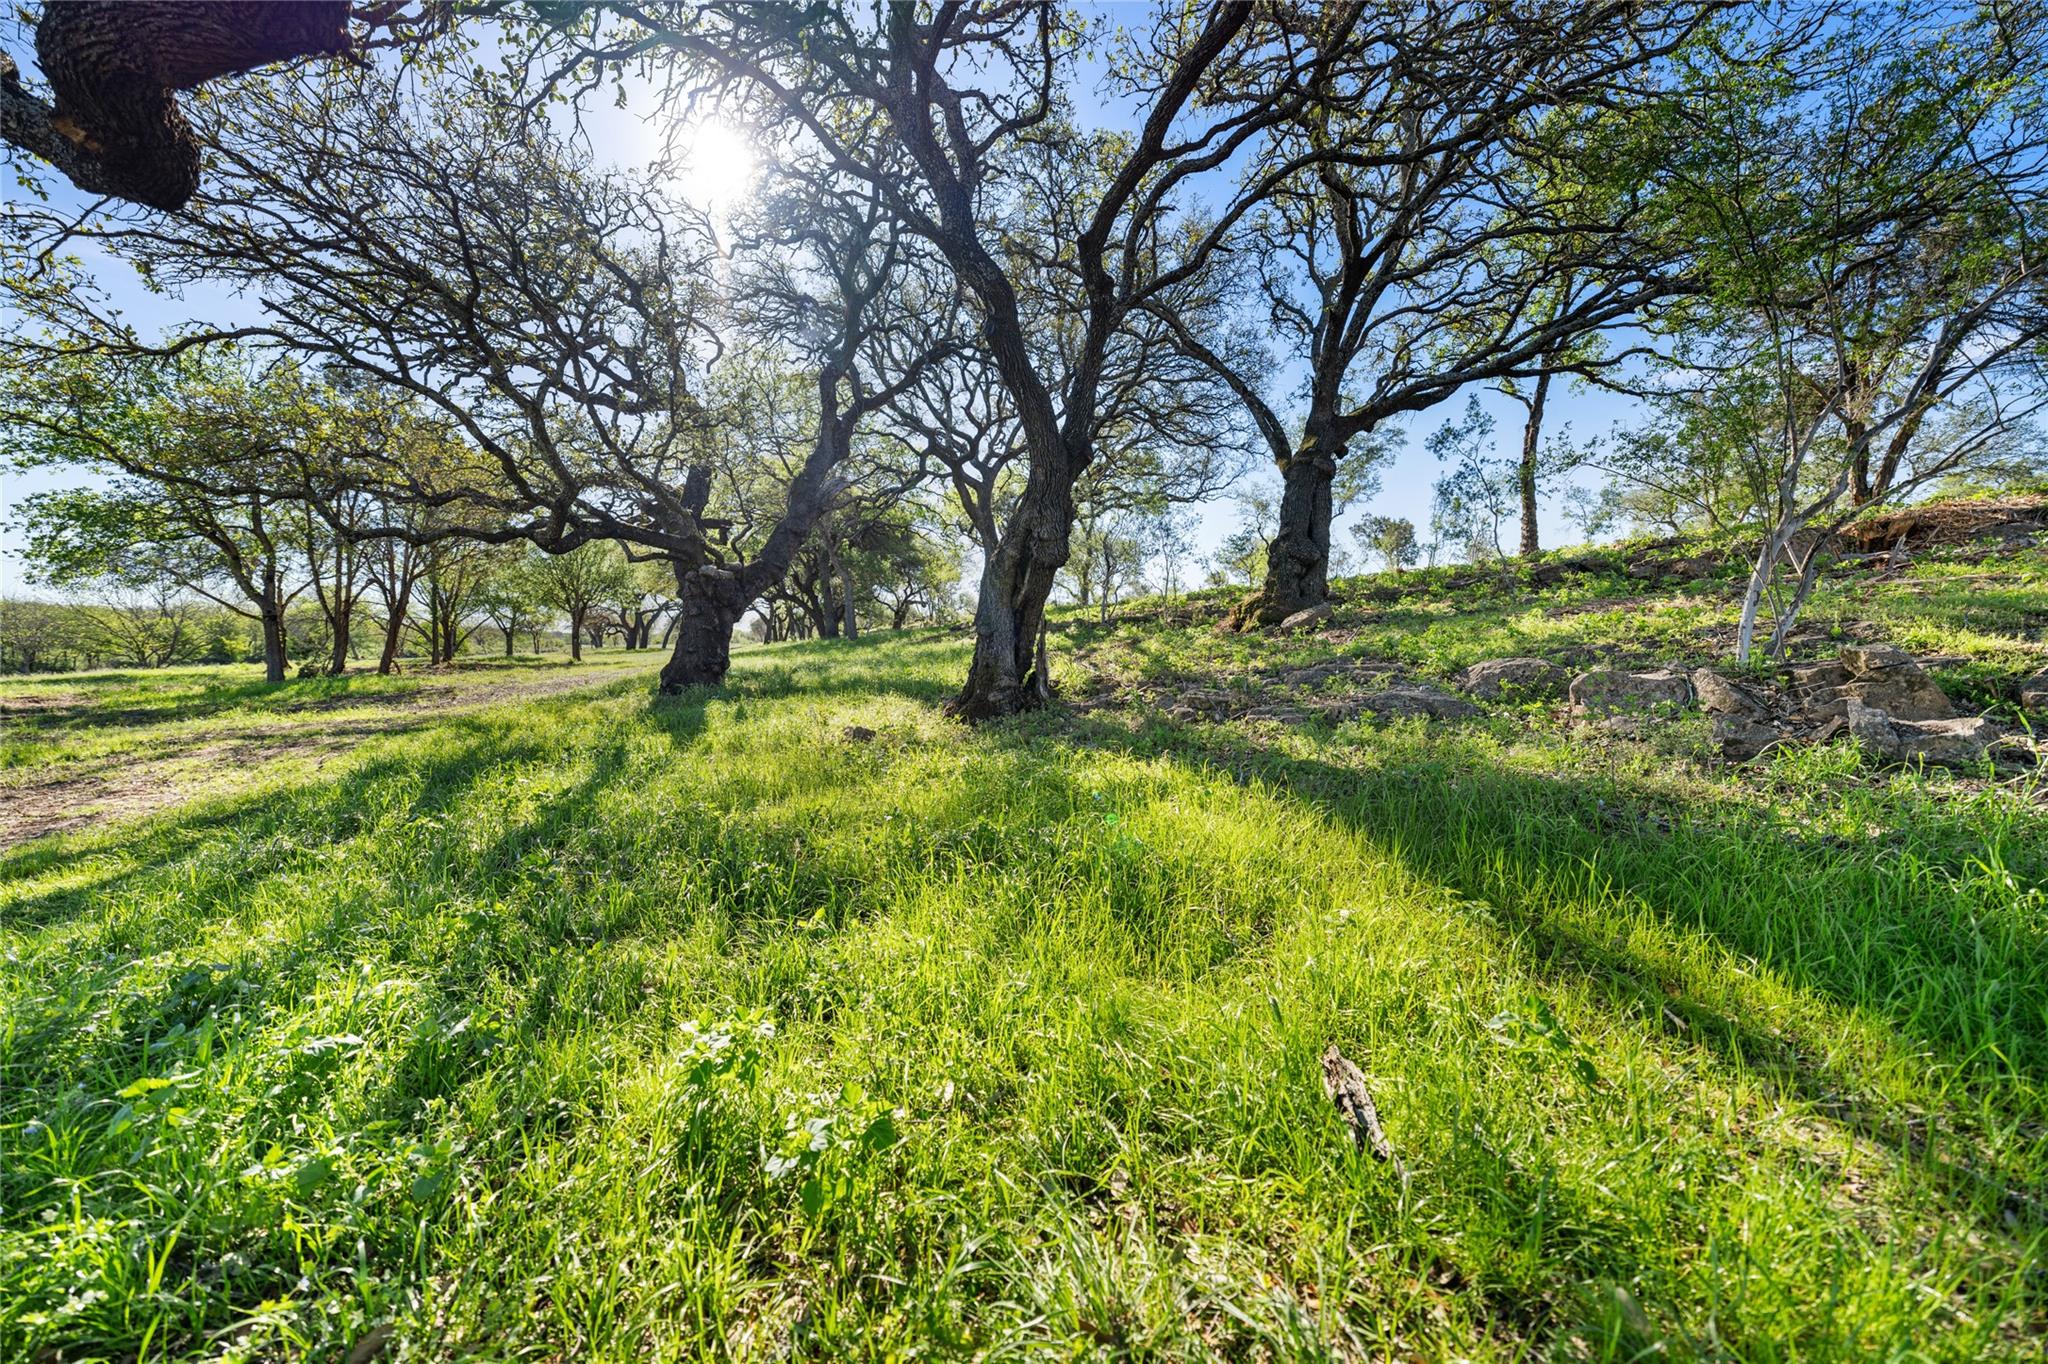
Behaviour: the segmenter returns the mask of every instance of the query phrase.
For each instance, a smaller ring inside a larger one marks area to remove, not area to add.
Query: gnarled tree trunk
[[[1338,461],[1345,450],[1310,438],[1282,467],[1283,488],[1277,532],[1268,548],[1266,576],[1258,592],[1237,606],[1230,620],[1236,628],[1274,624],[1299,611],[1322,604],[1328,597],[1328,570],[1333,512],[1332,487]]]
[[[285,636],[282,612],[273,599],[264,601],[260,609],[260,619],[264,657],[265,682],[278,683],[284,681],[286,661]]]
[[[351,49],[348,0],[297,0],[293,4],[243,0],[65,0],[44,4],[35,35],[38,60],[55,99],[49,106],[22,90],[13,64],[0,57],[0,138],[55,165],[79,188],[172,211],[183,206],[199,186],[199,141],[177,105],[176,91],[194,89],[216,78],[299,57],[343,54]]]
[[[1015,713],[1042,705],[1052,694],[1045,648],[1045,611],[1058,574],[1069,558],[1073,508],[1070,479],[1040,475],[1040,466],[1034,466],[1029,483],[993,554],[985,560],[976,612],[976,646],[966,682],[947,712],[970,722]]]
[[[351,646],[354,602],[352,598],[346,598],[338,601],[331,618],[330,626],[333,636],[328,672],[332,675],[339,676],[346,673]]]
[[[722,684],[729,669],[732,633],[747,604],[739,579],[731,570],[711,565],[687,570],[679,566],[673,654],[660,673],[660,690],[672,694],[694,686]]]

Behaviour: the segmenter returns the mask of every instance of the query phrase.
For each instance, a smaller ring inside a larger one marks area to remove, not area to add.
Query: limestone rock
[[[1334,607],[1329,603],[1323,603],[1291,614],[1279,622],[1278,629],[1285,632],[1313,629],[1327,623],[1334,614]]]
[[[1191,688],[1171,700],[1166,707],[1166,713],[1172,719],[1185,723],[1221,723],[1231,719],[1245,709],[1243,698],[1228,691],[1213,689]]]
[[[1460,674],[1458,684],[1463,690],[1474,695],[1490,697],[1508,693],[1554,696],[1563,691],[1568,677],[1563,669],[1543,659],[1530,657],[1519,657],[1488,660],[1473,664]]]
[[[1886,644],[1844,645],[1838,652],[1839,661],[1852,677],[1863,678],[1885,669],[1908,666],[1916,666],[1912,657],[1897,646]]]
[[[1786,673],[1791,685],[1800,692],[1818,692],[1846,686],[1851,680],[1851,675],[1846,667],[1837,660],[1820,663],[1796,666],[1787,669]]]
[[[2006,736],[2003,727],[1983,716],[1960,717],[1923,721],[1900,720],[1851,696],[1845,704],[1848,731],[1873,755],[1887,760],[1966,768],[1982,764],[1990,750]]]
[[[1854,697],[1847,699],[1844,718],[1850,735],[1872,756],[1894,761],[1900,754],[1900,740],[1888,714],[1881,709],[1870,707]]]
[[[1359,711],[1370,714],[1377,719],[1395,719],[1417,716],[1439,720],[1459,719],[1478,714],[1478,708],[1470,702],[1428,684],[1407,682],[1345,699]]]
[[[1893,724],[1900,738],[1900,757],[1905,760],[1952,767],[1976,767],[1984,761],[1990,749],[2005,736],[2003,727],[1982,715],[1949,719]]]
[[[1920,721],[1956,718],[1954,704],[1911,656],[1894,645],[1844,645],[1837,661],[1792,667],[1786,671],[1794,699],[1810,718],[1846,718],[1846,704],[1851,698],[1868,707],[1884,711],[1892,721]]]
[[[1720,557],[1712,553],[1704,553],[1699,555],[1679,559],[1668,566],[1670,571],[1674,576],[1689,580],[1695,580],[1709,577],[1720,568]]]
[[[1642,711],[1689,706],[1693,698],[1692,686],[1685,674],[1669,669],[1635,673],[1614,669],[1595,669],[1579,675],[1571,681],[1568,692],[1574,714],[1597,712]]]
[[[1885,710],[1898,721],[1931,721],[1957,718],[1952,702],[1929,677],[1915,669],[1912,673],[1881,677],[1853,684],[1848,690],[1866,705]]]
[[[1952,719],[1957,715],[1952,702],[1910,656],[1893,645],[1845,646],[1840,651],[1840,660],[1853,679],[1843,689],[1844,696],[1853,696],[1867,706],[1884,710],[1893,720],[1916,721]]]
[[[2022,680],[2018,690],[2018,698],[2021,709],[2033,714],[2048,714],[2048,668],[2044,668],[2030,677]]]
[[[1702,709],[1712,714],[1761,721],[1770,715],[1769,707],[1752,692],[1709,668],[1700,668],[1691,673],[1691,682]]]
[[[1711,737],[1725,757],[1737,761],[1746,761],[1756,757],[1783,738],[1782,733],[1774,726],[1741,715],[1715,714],[1711,721]]]

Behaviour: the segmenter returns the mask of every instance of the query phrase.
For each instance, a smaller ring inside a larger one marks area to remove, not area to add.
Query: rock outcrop
[[[1245,719],[1296,725],[1319,721],[1338,725],[1355,719],[1455,721],[1482,713],[1469,697],[1492,700],[1566,695],[1574,721],[1616,734],[1641,737],[1659,723],[1696,708],[1706,716],[1713,745],[1726,760],[1747,761],[1786,745],[1823,742],[1846,733],[1879,761],[1972,770],[1984,764],[2034,760],[2035,748],[2025,736],[1982,716],[1962,716],[1917,660],[1894,645],[1847,645],[1836,659],[1787,667],[1780,685],[1735,679],[1713,668],[1639,670],[1600,666],[1571,677],[1552,661],[1529,656],[1484,660],[1465,669],[1455,681],[1463,697],[1431,682],[1404,677],[1392,661],[1351,655],[1299,666],[1276,665],[1252,675],[1237,689],[1198,685],[1154,696],[1178,720],[1215,723]],[[2048,712],[2048,668],[2020,685],[2021,706]]]
[[[2021,681],[2018,688],[2018,701],[2021,709],[2029,714],[2048,715],[2048,667]]]
[[[1281,620],[1276,627],[1280,632],[1293,632],[1317,628],[1329,622],[1334,614],[1334,607],[1327,602],[1294,613]]]
[[[1768,719],[1773,713],[1770,707],[1750,689],[1727,678],[1709,667],[1693,670],[1690,680],[1701,708],[1713,715],[1756,721]]]
[[[1318,694],[1276,688],[1258,691],[1190,688],[1163,700],[1168,717],[1184,722],[1221,723],[1240,719],[1265,720],[1298,725],[1318,718],[1336,725],[1363,716],[1383,721],[1416,717],[1432,720],[1456,720],[1479,714],[1479,706],[1432,684],[1394,677],[1383,686]]]
[[[1461,689],[1475,696],[1488,697],[1511,695],[1553,697],[1562,693],[1567,685],[1568,675],[1564,669],[1543,659],[1531,657],[1518,657],[1481,661],[1465,669],[1457,680]]]
[[[1981,765],[2005,736],[2004,728],[1985,716],[1959,717],[1921,721],[1901,720],[1852,696],[1845,703],[1847,732],[1873,756],[1889,761],[1966,768]]]
[[[1471,702],[1425,683],[1402,682],[1377,691],[1366,692],[1348,699],[1360,713],[1369,714],[1378,719],[1395,719],[1416,716],[1439,720],[1449,720],[1465,718],[1479,713],[1479,708]]]
[[[1851,679],[1840,689],[1844,699],[1854,698],[1866,706],[1886,711],[1894,720],[1925,721],[1953,719],[1958,714],[1949,698],[1910,655],[1893,645],[1851,646],[1840,649],[1840,661]]]
[[[1785,731],[1767,721],[1717,713],[1710,718],[1710,736],[1723,757],[1736,761],[1747,761],[1786,741],[1788,737]]]
[[[1694,698],[1691,681],[1684,673],[1669,669],[1640,672],[1603,668],[1581,673],[1569,683],[1568,694],[1574,715],[1636,713],[1675,710],[1690,706]]]
[[[1844,646],[1837,660],[1791,667],[1785,670],[1791,698],[1797,710],[1814,719],[1846,718],[1849,699],[1886,712],[1895,720],[1923,721],[1957,718],[1953,702],[1910,655],[1893,645]]]

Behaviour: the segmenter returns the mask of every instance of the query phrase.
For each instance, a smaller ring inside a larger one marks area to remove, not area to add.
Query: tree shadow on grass
[[[1486,906],[1537,971],[1563,981],[1599,980],[1617,1000],[1633,1000],[1645,1025],[1708,1046],[1733,1068],[1770,1078],[1822,1114],[1928,1169],[1977,1207],[1980,1223],[2003,1234],[2007,1220],[2048,1225],[2048,1186],[2038,1169],[2009,1176],[1980,1158],[1987,1123],[2039,1134],[2044,1116],[2033,1094],[2047,1067],[2048,942],[2032,924],[2012,919],[1987,932],[1984,912],[1961,908],[1934,883],[1887,881],[1882,854],[1793,843],[1733,806],[1687,823],[1668,823],[1619,783],[1590,776],[1544,779],[1460,752],[1455,734],[1435,740],[1436,762],[1354,767],[1278,751],[1241,732],[1159,721],[1133,729],[1093,716],[1068,715],[1055,722],[1064,741],[1138,757],[1161,757],[1269,788],[1371,839],[1424,881]],[[1687,938],[1705,938],[1741,961],[1754,962],[1840,1014],[1880,1021],[1900,1056],[1931,1056],[1954,1073],[1947,1113],[1932,1116],[1887,1104],[1824,1051],[1825,1040],[1765,1026],[1734,997],[1704,999],[1683,979],[1683,946]],[[1671,951],[1649,954],[1634,939],[1601,934],[1552,910],[1575,903],[1601,903],[1607,923],[1645,915],[1660,925]],[[1937,1015],[1929,1005],[1928,979],[1941,983],[1932,993],[1956,1009],[1997,1007],[1985,1029],[1997,1038],[1998,1052],[1953,1027],[1962,1014]],[[1971,831],[1958,815],[1958,827],[1940,832],[1967,846]],[[1853,951],[1859,938],[1879,946]]]
[[[538,736],[507,734],[500,722],[466,712],[365,732],[365,739],[398,738],[430,728],[454,750],[423,759],[408,751],[385,754],[313,776],[299,787],[283,789],[268,783],[208,800],[202,793],[188,803],[118,826],[120,837],[69,835],[33,840],[0,854],[0,885],[52,873],[79,859],[105,858],[106,873],[0,906],[0,928],[51,928],[188,859],[226,829],[244,844],[273,839],[287,823],[303,823],[308,802],[324,806],[331,813],[319,822],[320,844],[353,836],[362,824],[361,793],[389,779],[417,774],[422,783],[409,808],[414,817],[428,814],[467,787],[478,772],[496,763],[531,760],[543,747]],[[230,888],[239,872],[225,859],[192,863],[185,893],[203,899]],[[609,692],[533,700],[535,706],[566,705],[613,694]]]
[[[413,679],[395,679],[369,674],[294,678],[271,684],[262,680],[202,682],[114,709],[87,691],[79,701],[11,709],[5,717],[19,737],[38,738],[82,730],[146,728],[199,719],[249,707],[282,716],[367,703],[386,703],[396,706],[416,704],[424,698],[424,689]],[[123,674],[123,682],[149,680]]]
[[[113,864],[104,874],[51,893],[0,907],[0,927],[47,927],[92,904],[94,896],[115,893],[127,882],[172,860],[226,826],[251,835],[273,833],[280,793],[265,783],[251,790],[210,798],[202,789],[165,803],[161,810],[117,822],[122,838],[114,848],[96,831],[58,829],[0,851],[0,884],[47,874],[79,859],[105,857]],[[350,722],[282,734],[229,734],[223,744],[230,759],[272,759],[316,751],[346,758],[353,750],[339,740],[377,741],[423,732],[489,738],[493,726],[481,713],[494,707],[489,703],[464,711],[419,714],[396,723]],[[630,675],[557,695],[505,698],[499,705],[561,706],[614,698],[632,691]],[[318,774],[297,795],[345,781],[360,786],[409,765],[403,760],[350,765],[336,775]],[[147,859],[132,863],[122,856],[140,846],[148,848]],[[133,766],[137,754],[121,759]]]
[[[388,781],[417,782],[417,789],[396,813],[407,823],[436,816],[452,806],[482,775],[503,764],[535,761],[548,750],[544,739],[468,718],[451,718],[443,723],[451,738],[430,758],[411,751],[381,755],[294,792],[256,791],[188,813],[165,815],[149,822],[123,848],[133,858],[108,875],[13,901],[0,923],[21,930],[60,928],[70,920],[117,905],[121,898],[172,885],[179,903],[200,906],[204,918],[235,914],[269,883],[301,873],[329,848],[359,836],[371,821],[389,818],[394,811],[364,813],[361,794]],[[125,946],[85,961],[70,942],[66,949],[81,970],[69,980],[70,993],[99,998],[115,988],[133,966],[133,958],[195,937],[201,926],[188,918],[181,924],[138,935],[129,927],[109,929]],[[269,962],[302,956],[307,940],[346,941],[345,925],[331,921],[270,945],[247,961],[261,975]],[[68,849],[34,849],[0,860],[0,875],[31,875],[78,854]],[[115,1052],[141,1046],[145,1038],[123,1034],[108,1039]],[[18,1036],[20,1055],[36,1056],[41,1050],[32,1031]],[[41,1020],[60,1032],[70,1028],[69,1016],[59,1010]],[[34,1029],[35,1020],[16,1019],[17,1025]],[[153,1012],[143,1009],[144,1032]]]
[[[1062,742],[1173,760],[1268,784],[1305,811],[1367,834],[1428,880],[1495,903],[1507,921],[1502,952],[1561,982],[1599,975],[1615,997],[1643,997],[1651,1027],[1669,1006],[1706,1045],[1754,1070],[1761,1056],[1802,1096],[1851,1092],[1826,1061],[1790,1053],[1734,1010],[1677,995],[1659,963],[1545,914],[1544,896],[1635,894],[1676,933],[1715,933],[1845,1007],[1882,1009],[1892,1002],[1868,967],[1784,954],[1782,942],[1740,916],[1708,923],[1698,909],[1681,914],[1656,894],[1674,864],[1714,867],[1711,831],[1617,831],[1602,801],[1616,792],[1453,763],[1369,771],[1266,751],[1221,733],[1177,726],[1134,733],[1089,719],[1063,726]],[[384,1118],[415,1125],[426,1106],[480,1080],[500,1109],[507,1143],[601,1116],[580,1096],[521,1085],[533,1059],[565,1031],[608,1028],[636,1005],[630,993],[599,1003],[573,997],[576,971],[614,935],[683,927],[651,910],[645,919],[534,921],[548,901],[518,895],[520,869],[568,851],[592,852],[585,838],[629,838],[600,808],[633,772],[634,748],[651,728],[686,749],[718,722],[718,706],[785,697],[871,696],[879,689],[930,704],[950,691],[944,680],[910,678],[891,685],[853,669],[813,681],[778,670],[739,674],[729,687],[624,708],[632,722],[574,750],[584,769],[441,875],[483,911],[461,926],[461,953],[434,959],[431,944],[420,950],[430,1022],[385,1060],[344,1125]],[[350,838],[397,807],[408,821],[443,817],[501,767],[564,753],[539,727],[449,717],[461,751],[381,754],[273,808],[247,802],[175,823],[184,841],[149,864],[166,869],[231,823],[235,839],[211,870],[207,899],[245,903],[269,880],[297,870],[290,857]],[[733,951],[767,953],[782,936],[832,931],[806,918],[844,893],[826,872],[748,897],[754,866],[790,851],[771,829],[750,845],[732,836],[715,804],[659,829],[705,879],[696,897],[749,927]],[[361,955],[366,927],[393,941],[409,930],[402,905],[341,898],[282,940],[263,942],[234,965],[234,1002],[253,1011],[290,999],[323,971]],[[1459,1137],[1435,1174],[1515,1226],[1561,1221],[1582,1229],[1603,1226],[1601,1214],[1541,1159],[1524,1160]],[[72,1055],[113,1076],[175,1065],[175,1055],[146,1052],[147,1038],[228,998],[229,980],[173,973],[150,1000],[135,1003],[155,1024],[85,1041]],[[1536,1337],[1598,1319],[1600,1310],[1487,1283],[1476,1286],[1489,1311],[1518,1335]],[[1579,1230],[1541,1274],[1543,1289],[1563,1293],[1575,1273],[1626,1284],[1637,1271],[1632,1248]],[[1043,766],[1026,730],[987,729],[992,751],[1020,769]],[[333,1060],[296,1059],[280,1109],[324,1083]],[[504,1008],[500,1034],[456,1030],[487,986]],[[1050,819],[1082,803],[1075,783],[1049,772],[1040,795]],[[380,816],[355,810],[355,792],[390,780],[407,794]],[[969,839],[959,857],[999,871],[1014,845]],[[1608,883],[1576,880],[1591,857]],[[261,850],[275,841],[290,845],[272,865]],[[613,856],[644,845],[600,845],[594,850]],[[84,973],[112,990],[120,975]],[[499,920],[525,931],[494,938]],[[395,1244],[373,1252],[381,1260],[401,1254]],[[459,842],[455,826],[434,842]],[[579,874],[601,878],[602,860]],[[537,705],[581,705],[582,696]],[[1957,948],[1952,932],[1936,948]]]
[[[765,701],[801,696],[825,699],[849,695],[895,695],[936,705],[952,697],[959,684],[949,665],[964,664],[972,639],[950,631],[921,630],[898,632],[871,632],[853,640],[821,640],[779,645],[770,650],[739,654],[724,684],[714,688],[696,688],[672,698],[661,698],[664,705],[693,698]],[[930,663],[929,676],[916,672],[917,664]]]
[[[153,820],[119,850],[108,873],[13,901],[0,923],[23,931],[50,930],[174,883],[179,904],[196,907],[173,931],[125,922],[85,934],[120,940],[118,949],[76,958],[61,993],[72,1000],[106,999],[118,992],[139,958],[204,937],[208,921],[241,913],[273,883],[305,873],[311,860],[379,826],[408,826],[445,819],[479,783],[504,768],[556,757],[562,746],[539,725],[521,728],[478,716],[443,717],[431,752],[410,746],[369,759],[287,795],[264,790]],[[580,772],[478,848],[453,837],[437,842],[434,855],[461,858],[423,884],[444,883],[467,899],[513,906],[521,922],[511,940],[497,944],[480,928],[458,956],[432,961],[425,983],[431,1010],[460,1016],[487,979],[533,983],[515,1030],[545,1035],[570,1021],[551,1016],[549,982],[560,952],[581,953],[648,927],[642,922],[598,924],[583,907],[606,888],[601,805],[619,791],[633,760],[634,738],[650,727],[685,749],[706,732],[719,692],[701,691],[628,710],[629,727],[575,747]],[[129,1001],[123,1027],[99,1035],[85,1053],[73,1045],[77,1011],[60,1003],[16,1020],[18,1053],[32,1064],[14,1077],[26,1086],[50,1078],[38,1055],[60,1070],[121,1074],[145,1064],[150,1044],[209,995],[212,965],[188,961],[168,978],[154,1001]],[[237,955],[230,972],[236,1009],[257,1009],[309,961],[342,958],[363,948],[364,914],[389,915],[394,906],[339,897],[324,917]],[[708,884],[690,886],[691,893],[716,899],[721,886],[744,887],[762,859],[774,857],[773,837],[736,844],[713,811],[685,810],[662,830],[663,841],[695,849]],[[420,1102],[463,1082],[467,1068],[449,1069],[448,1039],[429,1028],[391,1078],[390,1114],[415,1112]],[[0,859],[0,877],[44,874],[89,851],[45,847]],[[779,927],[807,919],[846,890],[816,875],[797,892]],[[522,895],[528,876],[561,877],[571,849],[596,865],[540,897]],[[389,782],[405,793],[396,807],[374,794]],[[741,688],[743,695],[780,694],[787,680],[773,679],[767,688]],[[531,703],[540,707],[572,707],[585,697]]]
[[[574,680],[567,660],[522,661],[508,665],[494,658],[467,665],[389,676],[366,671],[287,678],[274,684],[260,679],[183,678],[143,673],[96,674],[62,681],[61,700],[43,705],[35,692],[0,699],[0,719],[19,739],[48,740],[80,731],[111,729],[148,729],[230,713],[285,719],[352,707],[411,708],[463,691],[445,684],[456,676],[502,679],[516,686],[546,671]],[[653,667],[653,655],[606,657],[598,661],[628,677],[627,667]],[[122,686],[143,686],[156,685],[126,705],[111,705],[100,694]]]

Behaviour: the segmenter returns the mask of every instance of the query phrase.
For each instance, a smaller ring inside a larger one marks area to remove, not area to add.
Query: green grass
[[[1047,714],[971,731],[937,713],[966,662],[962,637],[927,633],[746,651],[722,691],[660,701],[644,677],[448,715],[418,727],[106,833],[44,839],[0,856],[0,1359],[1274,1358],[1279,1359],[2038,1359],[2047,1325],[2048,817],[2029,791],[1929,774],[1876,775],[1838,746],[1730,775],[1687,746],[1569,742],[1532,707],[1450,727],[1175,726],[1143,706]],[[1228,665],[1255,645],[1188,629],[1075,628],[1089,664],[1132,675]],[[1320,1089],[1318,1055],[1335,1041],[1365,1069],[1407,1176],[1355,1153]],[[1530,607],[1505,600],[1443,615],[1439,666],[1511,637]],[[1585,644],[1617,643],[1594,611],[1570,615]]]
[[[1483,659],[1533,654],[1572,666],[1730,665],[1746,566],[1733,559],[1704,579],[1644,582],[1625,576],[1626,555],[1608,550],[1577,556],[1603,565],[1539,589],[1517,562],[1504,571],[1464,565],[1358,578],[1337,584],[1336,645],[1326,635],[1216,634],[1206,630],[1162,628],[1162,620],[1191,614],[1199,625],[1219,619],[1243,589],[1204,590],[1171,607],[1156,600],[1119,606],[1106,626],[1092,612],[1067,612],[1073,637],[1128,676],[1156,680],[1194,680],[1321,660],[1336,652],[1395,661],[1417,674],[1446,678]],[[1929,550],[1895,574],[1848,573],[1823,578],[1800,620],[1788,657],[1797,660],[1831,657],[1842,643],[1881,638],[1935,658],[1932,673],[1962,699],[2011,715],[2018,680],[2048,665],[2048,549],[2031,548],[1983,564],[1960,550]]]
[[[393,706],[432,698],[445,701],[484,699],[489,691],[540,685],[598,672],[653,668],[653,654],[590,650],[586,664],[573,666],[566,656],[474,659],[452,670],[415,670],[387,676],[361,670],[340,676],[292,677],[276,685],[264,682],[260,665],[194,665],[151,670],[114,670],[0,678],[0,782],[102,760],[158,757],[187,751],[196,744],[241,736],[268,739],[323,732]]]

